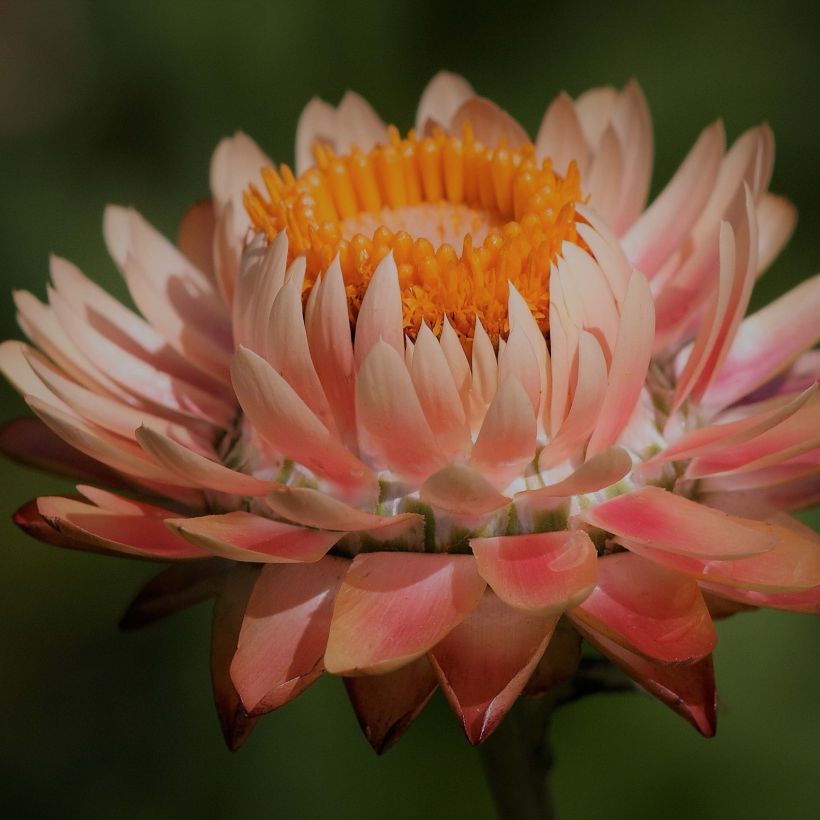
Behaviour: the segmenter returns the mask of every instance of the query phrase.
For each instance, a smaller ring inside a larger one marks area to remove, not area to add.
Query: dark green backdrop
[[[667,178],[704,124],[723,115],[730,135],[766,118],[775,130],[778,152],[773,188],[794,198],[802,215],[796,237],[754,296],[758,305],[813,272],[818,261],[818,28],[806,3],[690,2],[679,12],[670,4],[469,2],[197,2],[44,2],[0,0],[0,268],[3,292],[23,286],[43,295],[49,251],[65,255],[120,296],[125,291],[104,251],[100,230],[102,207],[109,201],[131,203],[169,233],[188,203],[207,194],[208,155],[219,138],[242,127],[279,160],[291,160],[293,131],[300,108],[314,93],[336,101],[348,86],[366,94],[385,118],[406,128],[426,79],[442,66],[457,70],[535,130],[546,102],[562,88],[577,94],[590,85],[640,79],[653,111],[657,148],[655,189]],[[338,681],[323,681],[290,706],[264,720],[241,753],[224,751],[210,702],[207,662],[209,612],[205,606],[138,634],[119,635],[115,625],[127,598],[150,572],[149,566],[54,550],[22,537],[7,520],[13,509],[32,496],[67,489],[60,481],[6,463],[2,466],[0,609],[0,810],[24,817],[116,818],[490,818],[491,812],[476,757],[438,697],[397,748],[378,760],[360,736]],[[602,818],[815,818],[820,810],[820,629],[808,616],[760,612],[721,624],[716,662],[723,697],[718,738],[707,742],[666,709],[643,696],[603,696],[565,709],[555,725],[557,801],[563,820]],[[11,299],[2,298],[1,336],[18,336]],[[23,413],[24,404],[3,384],[2,418]]]

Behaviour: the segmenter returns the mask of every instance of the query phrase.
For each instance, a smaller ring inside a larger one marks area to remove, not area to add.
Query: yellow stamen
[[[573,162],[564,178],[555,173],[549,160],[537,163],[533,144],[512,149],[503,140],[493,149],[480,144],[467,123],[460,138],[440,131],[421,139],[411,130],[404,139],[392,125],[388,130],[389,142],[365,153],[355,148],[346,156],[337,156],[329,145],[318,143],[314,146],[316,165],[296,179],[288,166],[263,169],[264,193],[251,186],[245,194],[245,205],[255,229],[266,232],[270,239],[282,230],[288,231],[290,256],[306,255],[305,295],[338,253],[346,286],[351,319],[355,323],[363,294],[378,263],[392,251],[400,275],[406,332],[413,339],[422,321],[439,333],[445,315],[466,344],[472,340],[477,315],[495,345],[508,333],[507,282],[512,282],[525,299],[543,332],[548,331],[549,283],[550,267],[565,241],[582,244],[576,229],[576,205],[581,199],[579,171]]]

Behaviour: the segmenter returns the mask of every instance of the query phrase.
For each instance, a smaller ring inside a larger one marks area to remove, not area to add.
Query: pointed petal
[[[616,443],[631,417],[644,383],[652,351],[652,341],[654,334],[654,311],[651,293],[646,279],[636,271],[632,274],[622,308],[619,329],[609,373],[609,385],[599,413],[597,426],[592,435],[587,451],[588,458],[601,452]]]
[[[669,664],[657,663],[629,650],[592,628],[579,627],[587,640],[613,662],[622,669],[643,688],[683,717],[706,737],[712,737],[716,730],[716,711],[717,701],[712,656],[707,656],[693,664]]]
[[[510,608],[488,589],[476,608],[441,641],[428,654],[452,709],[460,719],[468,740],[474,745],[480,744],[491,734],[517,699],[549,642],[558,619],[558,614],[543,616]]]
[[[208,552],[221,557],[242,562],[273,563],[313,563],[319,561],[340,538],[341,533],[307,529],[262,517],[243,511],[234,511],[229,513],[183,518],[167,518],[166,524],[184,538]]]
[[[787,198],[768,193],[764,193],[757,204],[758,242],[758,272],[765,272],[792,236],[797,222],[797,212],[795,207]]]
[[[317,563],[309,565],[268,565],[261,569],[248,601],[239,635],[237,649],[230,666],[230,675],[245,710],[250,714],[260,714],[285,704],[303,691],[321,675],[324,669],[323,660],[335,597],[348,565],[346,560],[327,556]]]
[[[354,345],[355,361],[361,367],[372,347],[381,340],[387,343],[403,357],[404,345],[402,306],[397,268],[391,252],[378,265],[364,295],[357,319]]]
[[[708,610],[695,582],[630,553],[622,552],[600,558],[598,584],[590,596],[570,613],[571,618],[582,627],[599,632],[605,637],[628,649],[652,660],[668,663],[689,663],[709,655],[716,644],[717,638]]]
[[[444,128],[448,127],[453,116],[463,102],[474,96],[475,92],[472,87],[462,76],[446,71],[440,71],[429,82],[422,93],[417,111],[415,129],[420,134],[424,134],[428,122],[436,124]]]
[[[355,92],[347,91],[341,101],[336,112],[335,146],[338,153],[348,153],[355,147],[365,152],[369,151],[378,144],[386,144],[388,140],[386,128],[381,120],[367,101]]]
[[[336,114],[335,108],[321,99],[314,97],[308,103],[302,111],[297,122],[295,151],[296,163],[296,174],[301,175],[309,168],[315,164],[312,150],[315,142],[334,143]]]
[[[385,516],[363,511],[350,506],[322,492],[308,488],[281,486],[267,496],[266,501],[276,515],[305,526],[321,529],[349,532],[360,531],[370,531],[411,521],[423,523],[422,516],[413,513]]]
[[[419,657],[432,648],[476,606],[486,585],[477,573],[473,557],[461,555],[377,552],[359,554],[353,561],[337,597],[325,659],[326,670],[335,674],[381,673],[395,670]]]
[[[247,603],[259,572],[259,566],[239,565],[228,573],[215,603],[213,612],[210,661],[212,685],[218,717],[226,744],[233,751],[239,748],[248,736],[256,721],[245,712],[230,676],[230,666],[235,653]]]
[[[37,502],[38,511],[49,524],[67,537],[104,550],[135,556],[174,560],[204,557],[202,550],[186,542],[167,529],[164,522],[176,513],[144,505],[145,509],[129,514],[117,513],[74,499],[59,497],[40,497]]]
[[[465,123],[469,123],[477,140],[481,141],[484,145],[494,149],[503,138],[510,148],[517,148],[529,142],[528,134],[516,120],[489,100],[482,97],[472,97],[460,105],[450,121],[449,130],[454,133],[459,133]]]
[[[510,503],[510,499],[502,494],[478,472],[465,465],[453,464],[430,476],[420,487],[419,498],[422,502],[454,515],[473,516],[483,516],[499,510]]]
[[[716,123],[704,130],[672,179],[649,207],[638,219],[623,238],[624,248],[633,265],[650,279],[686,236],[698,217],[712,190],[723,154],[725,138],[722,124]]]
[[[748,556],[766,552],[775,546],[776,540],[774,533],[758,527],[745,519],[732,516],[656,487],[648,486],[587,509],[582,515],[587,522],[602,529],[661,550],[698,557],[720,559]]]
[[[386,463],[391,470],[411,481],[419,482],[446,464],[446,458],[439,449],[429,425],[426,420],[410,376],[400,354],[383,341],[378,341],[371,348],[359,371],[356,386],[357,420],[365,446]]]
[[[250,183],[261,185],[261,168],[271,165],[271,160],[266,156],[252,138],[238,130],[232,137],[224,138],[218,145],[212,157],[210,169],[210,185],[217,211],[230,203],[241,209],[243,194]]]
[[[817,321],[820,310],[820,274],[809,279],[743,321],[725,360],[703,398],[703,403],[711,412],[728,406],[771,379],[790,364],[798,354],[814,346],[820,339],[820,326]]]
[[[612,447],[591,458],[566,478],[556,483],[538,489],[526,491],[516,494],[516,501],[527,501],[527,503],[537,503],[541,499],[550,499],[597,492],[611,486],[628,474],[632,466],[632,460],[627,451],[619,447]]]
[[[436,677],[426,657],[420,657],[416,661],[386,674],[344,678],[345,687],[363,733],[377,754],[383,754],[396,742],[420,713],[438,686]]]
[[[214,235],[216,227],[216,220],[213,203],[207,200],[198,203],[189,208],[180,223],[177,238],[177,244],[181,252],[192,264],[206,275],[210,281],[215,282],[215,277],[213,253]]]
[[[153,577],[143,585],[119,622],[119,626],[123,631],[139,628],[171,615],[216,596],[224,581],[224,576],[230,567],[228,563],[216,558],[207,558],[200,560],[171,565]]]
[[[583,174],[588,164],[588,147],[572,100],[564,91],[550,103],[543,117],[535,142],[537,156],[541,159],[548,158],[552,160],[554,169],[560,174],[565,175],[571,161],[576,160]]]

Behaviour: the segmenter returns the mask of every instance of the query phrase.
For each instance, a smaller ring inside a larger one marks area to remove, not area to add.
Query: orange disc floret
[[[287,166],[263,169],[264,193],[253,186],[245,194],[245,205],[255,228],[272,238],[282,230],[288,231],[290,256],[306,255],[305,292],[338,254],[347,290],[351,319],[354,324],[364,292],[378,263],[392,251],[399,273],[406,333],[413,339],[422,321],[439,333],[445,315],[464,341],[472,340],[477,316],[494,342],[508,333],[507,299],[509,281],[518,289],[544,332],[548,331],[549,271],[564,242],[582,244],[576,229],[576,206],[581,200],[580,175],[574,162],[563,177],[554,172],[550,159],[538,163],[532,143],[513,149],[503,140],[492,149],[479,142],[467,123],[460,138],[438,130],[422,139],[412,130],[404,139],[394,127],[389,128],[389,142],[365,153],[356,148],[340,157],[326,143],[314,145],[315,166],[296,178]]]

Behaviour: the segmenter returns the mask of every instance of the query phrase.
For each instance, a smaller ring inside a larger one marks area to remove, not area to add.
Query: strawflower
[[[455,75],[441,73],[426,88],[410,133],[385,126],[364,99],[349,93],[337,107],[313,100],[298,120],[295,170],[274,164],[242,133],[220,143],[211,165],[212,199],[187,213],[175,247],[130,208],[108,207],[103,224],[106,243],[142,316],[120,304],[64,259],[53,258],[47,305],[28,293],[14,294],[21,327],[34,346],[11,340],[2,346],[0,367],[38,417],[14,421],[1,432],[2,450],[12,458],[81,478],[77,497],[40,497],[16,512],[15,521],[33,536],[59,546],[172,562],[137,597],[123,620],[131,628],[213,596],[213,688],[226,741],[238,748],[260,715],[288,703],[325,672],[342,677],[362,728],[377,752],[391,746],[440,687],[472,744],[483,743],[523,693],[552,703],[580,667],[582,639],[707,736],[715,733],[714,618],[757,606],[815,613],[820,609],[819,536],[788,515],[820,499],[820,399],[817,392],[820,285],[817,276],[745,319],[752,287],[792,234],[795,208],[767,190],[775,151],[768,126],[752,127],[727,149],[721,123],[707,126],[662,192],[647,206],[653,153],[651,120],[639,86],[594,89],[574,100],[563,94],[550,104],[533,142],[517,122]]]

